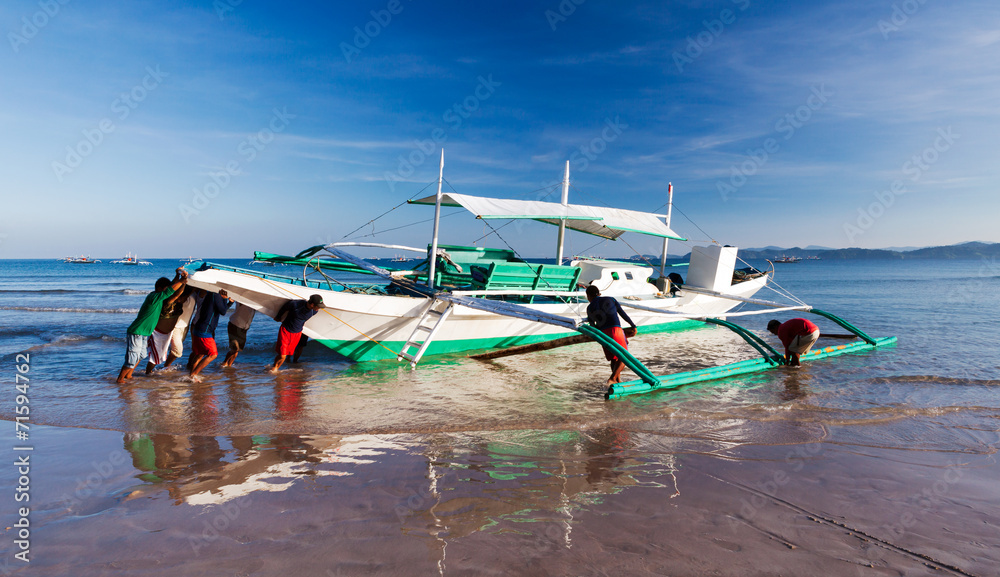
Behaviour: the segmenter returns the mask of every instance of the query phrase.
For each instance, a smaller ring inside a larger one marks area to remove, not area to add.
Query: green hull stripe
[[[468,351],[511,347],[538,343],[579,334],[573,330],[554,334],[458,340],[454,341],[433,340],[424,355],[437,355]],[[404,341],[382,341],[381,345],[390,349],[392,353],[373,341],[352,341],[316,339],[321,343],[338,353],[358,362],[394,359],[405,343]],[[707,326],[699,321],[685,320],[668,323],[641,327],[642,334],[680,331]]]

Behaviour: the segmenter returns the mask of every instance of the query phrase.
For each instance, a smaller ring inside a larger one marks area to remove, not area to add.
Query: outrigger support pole
[[[758,336],[747,329],[743,327],[727,321],[715,318],[704,318],[703,321],[707,323],[723,326],[732,330],[758,351],[762,355],[763,359],[773,366],[785,364],[785,360],[783,356],[770,345]]]
[[[833,314],[812,307],[808,312],[813,313],[828,319],[834,322],[840,326],[856,335],[870,345],[877,346],[877,341],[847,321]]]
[[[588,324],[581,324],[576,330],[594,339],[604,346],[612,350],[626,366],[639,376],[641,380],[653,388],[661,386],[660,380],[640,361],[633,356],[630,352],[600,330]]]
[[[700,318],[704,322],[725,326],[738,334],[760,352],[763,358],[756,358],[723,365],[657,377],[658,384],[654,385],[645,378],[638,380],[610,385],[605,399],[617,399],[629,395],[646,393],[659,389],[674,388],[683,385],[719,379],[744,374],[769,370],[784,364],[784,358],[767,343],[744,327],[714,318]],[[815,349],[802,356],[803,361],[817,360],[848,353],[872,350],[895,343],[898,339],[894,336],[873,339],[853,325],[842,319],[824,311],[808,310],[835,322],[864,340],[846,344]]]

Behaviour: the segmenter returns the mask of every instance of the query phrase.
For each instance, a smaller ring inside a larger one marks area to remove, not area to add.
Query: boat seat
[[[527,263],[499,263],[493,262],[488,268],[477,265],[471,266],[472,285],[483,290],[539,290],[570,291],[575,290],[581,271],[580,267],[575,267],[556,265],[531,265]]]

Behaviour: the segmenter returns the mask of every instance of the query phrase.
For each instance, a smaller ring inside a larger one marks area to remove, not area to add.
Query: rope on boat
[[[370,224],[373,226],[373,232],[371,236],[375,236],[374,227],[374,223],[379,219],[406,204],[416,196],[434,183],[432,182],[403,202],[391,208],[387,211],[365,223],[355,229],[349,233],[345,234],[342,239],[346,238]]]
[[[320,310],[355,331],[362,336],[385,349],[395,356],[399,356],[397,352],[393,351],[383,344],[330,312],[326,308],[320,309]],[[301,297],[279,285],[265,278],[258,277],[244,273],[239,273],[253,278],[257,278],[270,285],[300,300]]]

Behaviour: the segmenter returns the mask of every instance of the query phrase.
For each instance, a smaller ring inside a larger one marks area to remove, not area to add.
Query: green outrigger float
[[[634,356],[603,333],[587,325],[582,325],[579,330],[616,352],[625,364],[641,378],[636,380],[610,385],[605,395],[605,399],[617,399],[627,396],[674,388],[684,385],[773,369],[785,365],[785,357],[758,336],[745,328],[724,320],[707,317],[704,322],[729,328],[739,335],[760,353],[761,357],[718,366],[657,377]],[[896,336],[873,338],[850,323],[830,313],[813,308],[803,310],[831,320],[861,339],[855,342],[816,349],[800,357],[801,361],[812,361],[844,354],[866,351],[893,344],[898,340]]]

